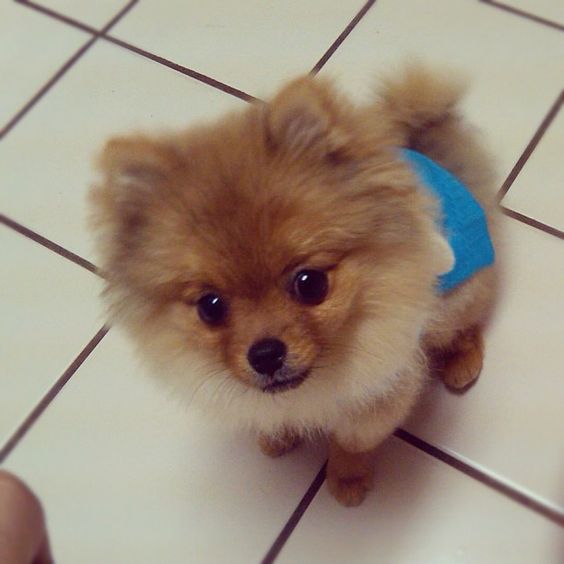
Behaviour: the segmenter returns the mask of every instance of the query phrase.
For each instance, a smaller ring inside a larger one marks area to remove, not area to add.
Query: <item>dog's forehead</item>
[[[199,268],[203,277],[210,276],[210,284],[221,288],[227,287],[241,294],[261,294],[275,285],[280,285],[291,272],[305,261],[328,250],[319,236],[320,226],[306,213],[299,213],[289,217],[273,212],[238,208],[233,210],[228,218],[210,217],[205,225],[201,224],[193,231],[187,246],[191,252],[197,252]]]
[[[343,236],[346,227],[337,227],[348,204],[346,198],[339,198],[331,179],[322,167],[307,167],[300,163],[284,163],[261,156],[255,160],[243,156],[236,164],[230,151],[212,160],[213,164],[204,170],[188,167],[180,188],[184,192],[186,216],[181,218],[182,225],[190,234],[186,245],[197,252],[200,264],[221,284],[257,292],[280,281],[284,274],[303,258],[325,252],[335,246],[334,238],[322,236],[332,231],[333,236],[340,229]]]

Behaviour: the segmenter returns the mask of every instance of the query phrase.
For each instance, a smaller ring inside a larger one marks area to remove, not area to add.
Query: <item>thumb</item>
[[[49,564],[53,562],[50,553],[43,510],[37,497],[22,481],[10,473],[0,470],[0,563],[5,564]]]

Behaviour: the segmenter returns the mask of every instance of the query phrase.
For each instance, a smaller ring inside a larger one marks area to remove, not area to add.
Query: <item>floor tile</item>
[[[92,239],[86,228],[86,192],[94,177],[93,162],[104,143],[111,135],[146,130],[152,133],[168,128],[180,128],[201,119],[217,115],[230,108],[243,106],[243,102],[158,64],[107,43],[97,43],[64,78],[42,103],[6,137],[0,146],[0,175],[8,189],[0,192],[0,208],[9,216],[83,257],[92,260]],[[20,157],[33,154],[33,166]]]
[[[468,79],[469,89],[463,108],[469,119],[485,132],[485,138],[497,160],[501,183],[512,168],[562,87],[562,62],[564,58],[564,37],[562,33],[476,1],[458,0],[379,0],[337,51],[322,72],[337,77],[351,95],[359,99],[366,99],[382,74],[395,72],[409,61],[418,60],[441,70],[450,69]]]
[[[72,18],[80,22],[100,29],[107,23],[127,4],[127,0],[96,0],[96,2],[77,2],[74,0],[38,0],[38,4],[59,13]]]
[[[562,198],[562,192],[564,185],[564,171],[562,167],[562,156],[564,149],[564,111],[561,109],[512,185],[509,191],[502,201],[503,205],[551,226],[564,231],[564,204]]]
[[[437,382],[431,387],[407,428],[412,433],[493,474],[564,512],[564,491],[562,487],[562,471],[564,467],[564,449],[562,445],[562,407],[564,403],[562,324],[564,317],[564,243],[555,237],[511,219],[506,219],[506,244],[501,256],[505,262],[502,300],[486,336],[486,357],[482,374],[475,386],[462,396],[449,393]]]
[[[523,11],[564,25],[564,4],[557,0],[506,0],[502,3],[506,5]]]
[[[5,227],[0,224],[0,253],[2,257],[2,275],[0,279],[1,312],[0,321],[0,355],[2,366],[0,373],[0,447],[11,433],[90,340],[102,324],[98,302],[100,283],[97,277],[45,248]]]
[[[18,3],[4,1],[0,6],[0,74],[2,78],[2,86],[0,90],[0,129],[2,129],[25,104],[89,38],[82,33],[52,20]]]
[[[266,3],[260,0],[244,0],[239,2],[183,0],[171,0],[156,7],[155,3],[143,2],[113,31],[112,35],[245,91],[254,96],[261,97],[270,92],[282,81],[309,71],[364,4],[364,0],[328,3],[320,0],[274,2]]]
[[[496,564],[500,562],[515,564],[531,564],[535,562],[554,564],[560,563],[564,545],[562,528],[494,493],[486,487],[397,439],[390,439],[381,449],[377,464],[376,490],[360,507],[352,509],[342,508],[332,499],[324,485],[283,549],[277,563],[305,562],[309,564],[350,562],[357,564],[380,562],[399,564],[436,564],[469,563]]]
[[[38,493],[46,506],[56,560],[62,563],[136,562],[140,564],[186,562],[258,562],[291,514],[322,463],[321,453],[305,452],[301,449],[281,459],[273,460],[262,455],[250,437],[216,427],[143,374],[120,335],[111,329],[8,460],[7,467],[22,476]]]

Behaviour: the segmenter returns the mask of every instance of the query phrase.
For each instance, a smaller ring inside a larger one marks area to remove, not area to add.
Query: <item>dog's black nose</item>
[[[249,350],[247,356],[249,363],[259,374],[268,375],[272,375],[283,366],[285,360],[287,349],[285,344],[281,341],[277,339],[263,339],[253,344]]]

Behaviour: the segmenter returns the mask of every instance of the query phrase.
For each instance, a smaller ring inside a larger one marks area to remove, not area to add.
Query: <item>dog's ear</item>
[[[174,153],[164,143],[143,137],[121,137],[110,140],[105,146],[98,163],[108,185],[113,189],[118,202],[125,199],[138,197],[150,191],[156,186],[166,181],[175,165]]]
[[[107,143],[99,159],[98,164],[103,177],[101,188],[104,194],[107,206],[112,208],[112,214],[123,224],[131,227],[138,226],[142,223],[145,209],[150,205],[154,204],[159,193],[159,189],[168,182],[174,169],[178,166],[178,161],[173,150],[163,141],[138,136],[114,138]]]
[[[92,188],[89,195],[91,206],[90,225],[105,246],[114,248],[116,254],[118,249],[128,250],[140,240],[141,232],[147,221],[147,212],[151,207],[158,206],[160,190],[169,180],[178,162],[174,152],[165,142],[142,137],[122,137],[109,140],[98,159],[98,167],[101,177]]]
[[[319,156],[337,155],[347,144],[350,138],[345,129],[345,122],[341,117],[345,110],[346,102],[338,97],[331,84],[326,80],[306,76],[292,82],[280,91],[266,107],[266,119],[267,139],[274,148],[294,153],[309,153]]]

